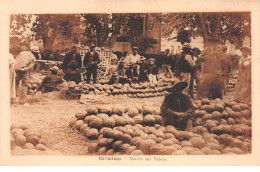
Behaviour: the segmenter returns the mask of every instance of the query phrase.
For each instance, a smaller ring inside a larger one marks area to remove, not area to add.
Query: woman
[[[12,54],[10,52],[9,54],[9,70],[10,86],[10,95],[11,101],[16,98],[16,84],[15,79],[16,75],[14,67],[16,63],[16,62]]]
[[[245,46],[241,48],[242,56],[239,61],[239,74],[238,83],[236,86],[236,90],[235,99],[239,101],[246,102],[246,103],[251,102],[251,49],[248,47]]]

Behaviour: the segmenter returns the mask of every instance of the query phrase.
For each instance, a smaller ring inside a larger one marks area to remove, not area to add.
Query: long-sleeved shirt
[[[35,56],[29,51],[24,51],[20,52],[16,58],[16,61],[15,70],[23,70],[21,69],[26,68],[28,67],[29,69],[32,68],[36,60]]]
[[[163,115],[167,115],[169,114],[174,115],[173,112],[173,111],[178,112],[191,112],[193,111],[193,107],[192,103],[190,99],[187,95],[183,94],[179,95],[173,92],[172,94],[166,96],[162,105],[161,110]]]
[[[67,54],[66,54],[64,58],[63,65],[65,70],[68,69],[74,70],[78,69],[82,67],[82,62],[81,57],[79,53],[75,53],[71,52]]]
[[[90,52],[86,53],[86,54],[84,58],[83,63],[85,67],[89,65],[93,64],[97,65],[100,61],[98,53],[94,52]]]
[[[134,55],[132,54],[128,56],[124,59],[124,61],[126,65],[133,64],[134,64],[140,61],[140,55],[138,54]]]

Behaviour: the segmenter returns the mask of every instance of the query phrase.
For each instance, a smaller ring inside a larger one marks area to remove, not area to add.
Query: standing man
[[[126,71],[126,73],[127,77],[133,79],[134,77],[138,77],[139,71],[139,66],[137,64],[140,60],[140,55],[138,53],[138,49],[135,45],[132,49],[132,54],[131,54],[124,59],[125,64],[129,66],[129,67]]]
[[[64,79],[68,81],[75,81],[73,82],[77,83],[81,82],[81,72],[82,62],[80,54],[77,51],[77,47],[75,46],[73,46],[71,52],[65,55],[63,63],[64,69],[65,74]]]
[[[94,84],[97,83],[97,70],[99,62],[100,62],[98,53],[96,52],[95,51],[95,45],[92,43],[90,46],[90,51],[86,54],[84,58],[83,63],[87,70],[87,83],[91,83],[90,82],[91,73],[93,76],[93,82]]]
[[[40,52],[38,46],[31,46],[30,49],[32,51],[24,51],[20,52],[16,58],[16,62],[15,69],[17,77],[16,78],[16,90],[18,87],[21,80],[21,88],[20,95],[17,97],[20,97],[19,103],[24,104],[26,101],[27,90],[28,88],[26,84],[29,82],[30,78],[30,73],[34,66],[35,65],[36,57]]]
[[[171,54],[169,49],[166,49],[165,52],[164,56],[163,54],[162,66],[166,71],[166,77],[168,72],[170,76],[172,78],[173,78],[173,74],[171,68],[173,67],[171,66],[173,63],[173,58]]]
[[[191,48],[189,44],[184,44],[182,50],[183,50],[177,60],[175,69],[177,77],[179,77],[180,81],[186,82],[188,83],[188,87],[184,90],[184,92],[188,92],[189,95],[193,94],[192,93],[191,86],[190,88],[191,75],[193,75],[194,67],[195,67],[195,63],[192,59],[191,52]]]
[[[196,47],[195,46],[192,50],[192,59],[195,63],[194,69],[192,73],[191,74],[190,88],[191,98],[193,98],[193,88],[194,80],[196,81],[196,85],[198,88],[199,84],[199,76],[201,69],[201,60],[199,56],[201,53],[200,49]]]

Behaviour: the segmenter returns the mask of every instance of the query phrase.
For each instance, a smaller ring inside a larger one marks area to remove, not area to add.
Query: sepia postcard
[[[0,166],[48,166],[52,165],[67,166],[75,165],[88,166],[240,166],[260,166],[260,131],[258,114],[260,110],[258,106],[259,98],[259,34],[260,4],[258,0],[203,0],[112,0],[108,1],[80,0],[55,0],[37,1],[33,0],[13,1],[1,0],[0,22],[1,44],[0,48],[1,72],[0,158]]]

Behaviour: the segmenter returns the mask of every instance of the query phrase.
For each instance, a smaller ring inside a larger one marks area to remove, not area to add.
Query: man
[[[63,63],[64,69],[65,74],[64,79],[68,81],[73,81],[77,83],[81,82],[81,72],[82,62],[81,57],[79,53],[77,53],[77,47],[75,46],[73,46],[71,52],[65,55]]]
[[[193,84],[195,79],[197,87],[199,86],[199,76],[201,69],[201,62],[202,62],[199,56],[201,53],[200,49],[196,47],[195,46],[192,50],[192,59],[195,63],[195,65],[192,74],[191,72],[190,88],[189,87],[190,91],[191,95],[190,94],[191,98],[195,97],[193,95]]]
[[[40,91],[44,93],[51,92],[57,90],[56,88],[57,86],[58,85],[63,82],[62,76],[60,76],[58,75],[59,71],[59,68],[57,66],[53,66],[55,67],[51,68],[51,73],[48,73],[47,75],[42,82],[41,86],[39,88]]]
[[[99,56],[97,52],[95,52],[95,45],[92,43],[90,46],[90,51],[87,53],[86,54],[84,58],[83,63],[87,70],[87,83],[91,83],[90,82],[91,75],[93,75],[93,82],[94,84],[97,83],[97,71],[98,65],[100,61]]]
[[[191,52],[191,48],[189,44],[184,44],[182,50],[183,50],[177,59],[175,70],[176,75],[179,77],[180,81],[187,82],[188,84],[188,89],[183,90],[188,93],[190,95],[192,94],[192,90],[190,88],[190,80],[192,73],[193,75],[194,66],[195,68],[195,63],[192,59]]]
[[[38,46],[31,46],[30,49],[32,51],[24,51],[20,52],[16,58],[15,70],[16,72],[16,89],[18,89],[18,87],[21,80],[21,88],[20,95],[17,97],[20,97],[19,103],[24,104],[26,101],[27,90],[28,88],[26,84],[29,82],[30,78],[30,72],[33,68],[35,64],[36,59],[35,55],[40,53],[39,48]]]
[[[162,62],[162,66],[166,71],[166,76],[168,72],[170,76],[172,78],[173,78],[173,74],[171,68],[173,67],[171,66],[173,63],[173,58],[171,54],[170,55],[170,51],[171,50],[167,49],[166,48],[165,53],[163,56],[162,60],[161,64]]]
[[[125,64],[130,67],[126,70],[126,73],[127,77],[133,79],[134,77],[138,77],[139,70],[139,66],[137,64],[140,60],[140,55],[138,53],[138,48],[134,46],[132,49],[132,54],[131,54],[124,59]]]
[[[116,54],[115,53],[114,49],[112,47],[111,52],[111,60],[117,60],[118,59]]]
[[[161,108],[162,115],[165,117],[165,125],[172,125],[177,128],[176,129],[189,131],[190,133],[192,130],[192,122],[190,118],[191,118],[193,113],[194,113],[194,108],[190,99],[188,96],[182,93],[184,89],[188,86],[188,82],[179,82],[172,87],[172,92],[171,94],[166,96],[162,105]]]
[[[140,71],[138,77],[138,81],[140,82],[144,82],[148,81],[147,70],[147,64],[145,62],[145,57],[143,56],[141,56],[139,66],[140,66],[140,70],[138,71]]]

